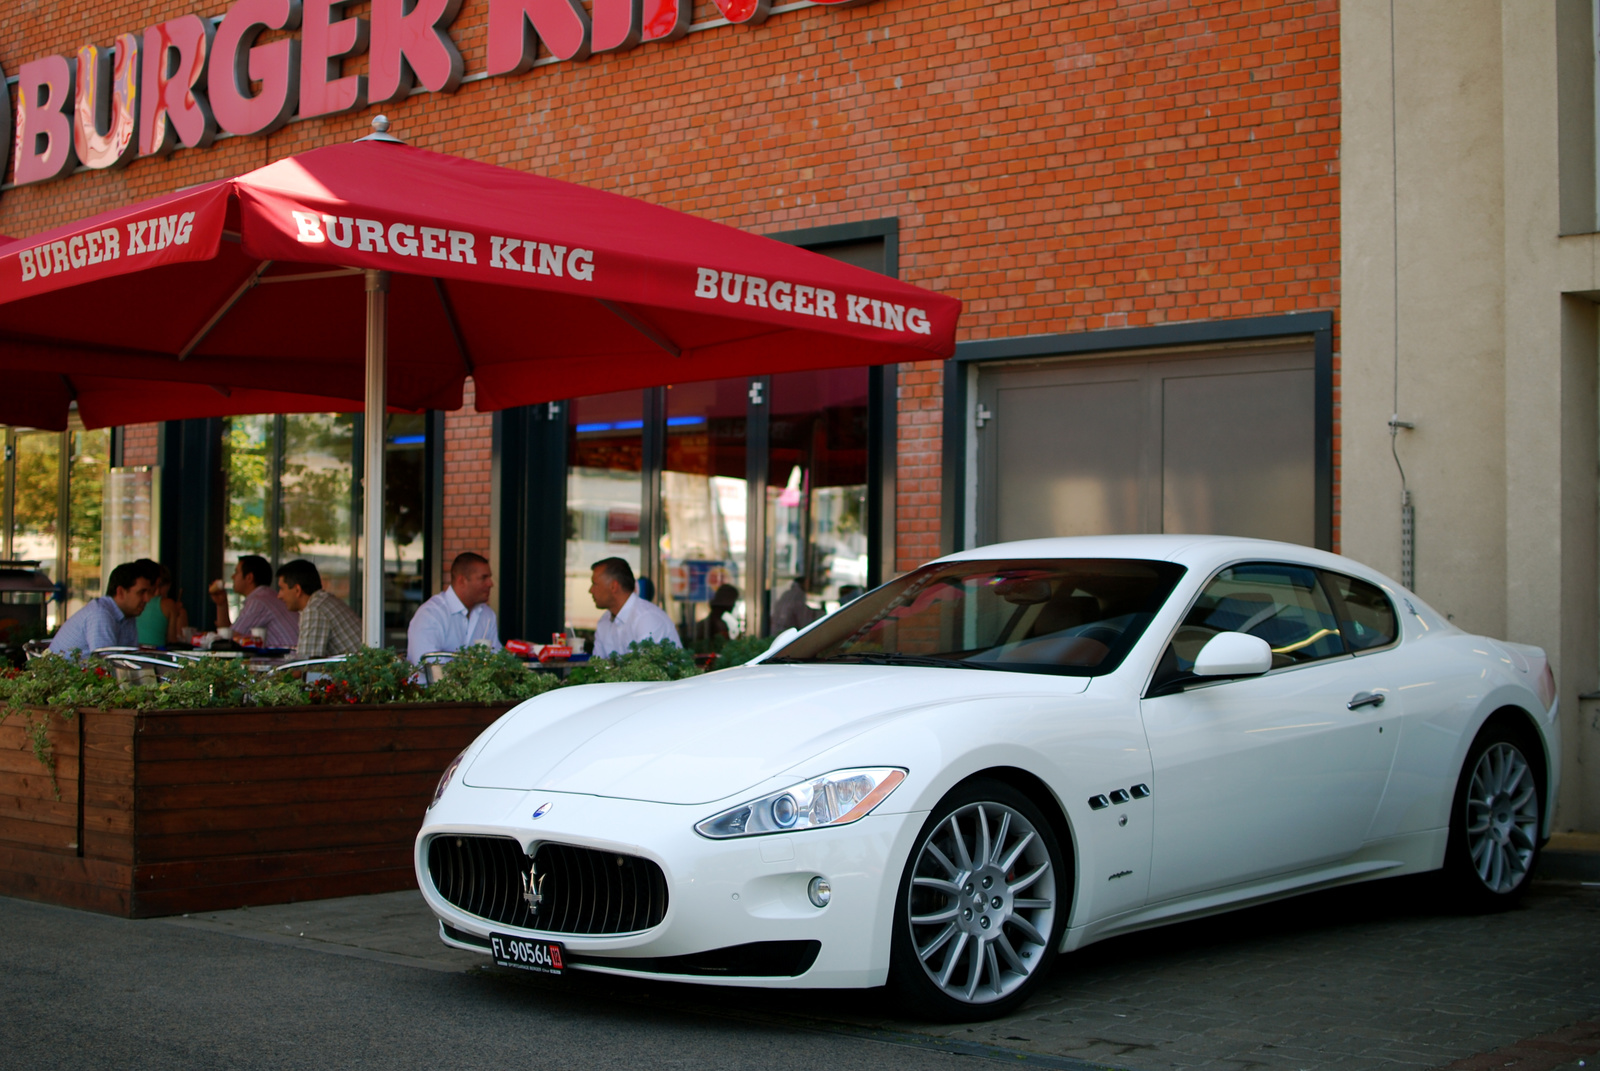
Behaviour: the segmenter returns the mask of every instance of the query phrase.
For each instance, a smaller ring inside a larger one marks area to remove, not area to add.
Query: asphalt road
[[[311,1067],[435,1071],[442,1067],[514,1069],[619,1068],[757,1068],[844,1071],[971,1066],[960,1057],[832,1034],[611,1000],[526,982],[486,972],[448,973],[314,952],[174,926],[112,919],[14,900],[0,900],[0,1065],[11,1071],[96,1068],[274,1069]]]
[[[1440,910],[1427,885],[1407,879],[1342,889],[1102,943],[1063,958],[1036,998],[1008,1019],[966,1027],[899,1020],[877,993],[732,990],[575,974],[554,981],[482,970],[479,959],[439,946],[433,921],[415,892],[135,923],[0,897],[0,1070],[60,1068],[499,1068],[675,1067],[784,1069],[983,1068],[997,1063],[1078,1071],[1096,1067],[1254,1071],[1456,1068],[1600,1069],[1600,888],[1537,884],[1518,910],[1472,917]]]

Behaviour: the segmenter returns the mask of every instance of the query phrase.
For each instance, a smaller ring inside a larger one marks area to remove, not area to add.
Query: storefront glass
[[[39,598],[31,594],[6,595],[0,618],[0,642],[19,642],[57,627],[87,602],[103,594],[102,523],[111,438],[109,429],[86,431],[79,427],[65,433],[0,427],[0,441],[9,447],[10,457],[0,468],[0,534],[3,538],[3,558],[34,563],[56,583],[64,600],[49,599],[41,608]]]
[[[79,430],[68,432],[69,452],[68,492],[69,503],[66,575],[68,600],[65,612],[68,616],[89,601],[103,594],[101,547],[105,479],[108,467],[110,447],[110,429],[99,429],[93,431]]]
[[[389,414],[386,425],[385,524],[386,627],[393,632],[403,629],[426,597],[427,468],[426,464],[427,418],[424,414]],[[390,638],[391,645],[403,642],[403,632]]]
[[[60,510],[60,463],[62,434],[53,432],[19,431],[15,438],[15,494],[11,527],[12,558],[38,561],[41,569],[57,579],[57,522]]]
[[[660,559],[668,583],[663,602],[686,640],[707,644],[719,637],[742,634],[745,617],[747,480],[746,465],[747,382],[741,378],[670,386],[665,391],[665,446],[661,493]],[[720,588],[739,588],[737,596],[725,590],[717,608],[726,612],[712,617],[710,604]]]
[[[589,595],[592,562],[614,555],[628,561],[637,574],[640,566],[640,527],[642,496],[644,391],[637,390],[575,399],[569,407],[565,589],[565,614],[568,630],[593,631],[600,614]]]
[[[804,624],[863,590],[867,576],[867,520],[868,372],[862,368],[781,374],[770,378],[771,419],[767,487],[768,588],[770,595],[769,631],[774,633]]]

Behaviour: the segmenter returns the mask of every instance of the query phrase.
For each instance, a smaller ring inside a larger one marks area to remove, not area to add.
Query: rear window
[[[930,565],[864,595],[783,648],[767,661],[923,665],[1091,676],[1110,673],[1119,665],[1184,573],[1183,567],[1168,562],[1116,559],[970,561]]]
[[[1358,579],[1330,572],[1323,575],[1342,602],[1348,626],[1345,637],[1351,648],[1357,652],[1393,644],[1398,638],[1398,619],[1392,604],[1385,593],[1375,585]]]

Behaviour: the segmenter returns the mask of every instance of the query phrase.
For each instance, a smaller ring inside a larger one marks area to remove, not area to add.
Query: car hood
[[[643,685],[592,685],[563,689],[530,701],[503,720],[463,774],[464,783],[472,787],[578,793],[674,804],[706,803],[721,800],[788,771],[801,778],[827,771],[793,768],[852,737],[921,709],[984,698],[1075,694],[1087,687],[1088,678],[1040,677],[1028,674],[911,667],[759,665],[722,671],[680,681]],[[859,761],[886,764],[899,762],[894,754],[874,754]]]

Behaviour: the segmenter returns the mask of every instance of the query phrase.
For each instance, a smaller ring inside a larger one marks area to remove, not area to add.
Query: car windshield
[[[1186,570],[1170,562],[1121,559],[962,561],[929,565],[860,597],[775,653],[768,661],[926,665],[1091,676],[1115,670]]]

